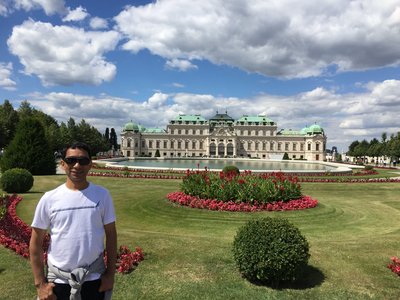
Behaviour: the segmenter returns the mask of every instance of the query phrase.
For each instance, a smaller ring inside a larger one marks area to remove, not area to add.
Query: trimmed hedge
[[[229,166],[225,166],[222,171],[225,174],[232,174],[239,175],[240,173],[240,171],[238,167],[231,165],[227,165]]]
[[[28,170],[19,168],[14,168],[8,170],[3,173],[0,179],[0,185],[3,190],[8,193],[24,193],[28,191],[32,188],[34,180],[33,176]]]
[[[306,238],[302,236],[299,230],[286,219],[274,218],[267,217],[262,219],[248,221],[244,226],[239,229],[233,243],[233,255],[237,266],[244,277],[251,281],[267,283],[277,287],[281,282],[290,282],[299,279],[308,263],[309,256],[309,246]]]

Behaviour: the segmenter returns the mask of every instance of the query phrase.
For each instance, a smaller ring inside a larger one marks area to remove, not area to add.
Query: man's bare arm
[[[105,273],[101,276],[101,281],[100,291],[104,291],[112,289],[114,284],[114,280],[116,267],[117,253],[117,234],[116,230],[115,221],[104,226],[106,239],[107,264],[107,268]]]
[[[46,278],[44,273],[43,250],[43,242],[46,234],[46,230],[41,229],[37,228],[32,228],[32,231],[29,248],[30,256],[30,261],[34,278],[34,282],[37,292],[38,298],[41,300],[48,300],[57,299],[53,292],[54,283],[47,283]]]

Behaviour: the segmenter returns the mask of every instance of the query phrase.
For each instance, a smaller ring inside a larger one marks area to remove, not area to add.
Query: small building
[[[169,122],[166,129],[156,128],[145,128],[131,121],[126,124],[121,133],[121,151],[125,157],[163,157],[167,158],[186,157],[209,157],[224,158],[235,157],[269,159],[281,159],[286,152],[290,159],[314,160],[319,161],[325,160],[325,151],[327,138],[322,127],[316,124],[299,130],[285,129],[278,131],[277,123],[264,115],[252,116],[244,115],[236,121],[226,113],[222,114],[218,113],[208,120],[200,115],[191,115],[181,114]]]

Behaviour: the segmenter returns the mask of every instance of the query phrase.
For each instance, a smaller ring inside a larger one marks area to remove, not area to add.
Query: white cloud
[[[120,37],[118,33],[114,31],[103,32],[91,31],[87,32],[81,29],[65,26],[54,26],[48,23],[36,22],[29,20],[22,24],[14,27],[11,35],[7,42],[10,52],[19,57],[21,64],[24,65],[24,72],[29,75],[37,75],[44,85],[69,85],[77,83],[90,84],[97,85],[105,81],[109,81],[113,79],[116,73],[116,66],[104,59],[104,53],[115,49]]]
[[[183,88],[186,86],[184,84],[175,82],[171,84],[173,85],[171,86],[178,88]]]
[[[171,59],[173,60],[168,60],[166,63],[166,67],[169,69],[176,69],[180,71],[186,71],[192,69],[197,69],[197,66],[192,63],[190,62],[192,61],[181,59]]]
[[[42,8],[45,12],[48,15],[52,15],[56,13],[60,14],[64,14],[66,11],[65,5],[65,1],[63,0],[14,0],[14,5],[15,9],[22,9],[26,11],[31,11],[29,10],[35,9]]]
[[[68,9],[68,13],[62,20],[65,22],[77,21],[81,21],[88,17],[89,15],[86,10],[86,9],[81,6],[80,6],[73,10],[72,11],[69,7]]]
[[[12,73],[13,67],[11,63],[4,63],[0,62],[0,87],[5,89],[8,90],[15,90],[16,88],[16,82],[14,81],[10,78]]]
[[[149,98],[147,102],[144,103],[144,105],[149,107],[150,109],[160,107],[164,105],[168,99],[168,95],[163,93],[157,92]]]
[[[9,9],[6,3],[7,2],[0,2],[0,16],[7,16],[9,11]]]
[[[94,17],[90,19],[90,27],[93,29],[104,29],[108,28],[108,23],[106,19],[100,18],[98,17]]]
[[[399,2],[391,0],[354,0],[319,1],[317,6],[314,1],[294,1],[290,0],[272,1],[257,0],[249,1],[233,1],[206,0],[198,2],[194,6],[191,1],[183,0],[158,1],[144,6],[125,8],[115,19],[118,28],[128,39],[123,48],[134,53],[146,48],[154,54],[164,57],[167,61],[167,65],[174,65],[174,61],[191,61],[195,59],[204,59],[216,64],[224,64],[238,67],[249,72],[255,72],[270,76],[291,78],[317,76],[326,72],[329,67],[334,66],[339,71],[361,70],[386,66],[399,65],[400,55],[398,48],[400,41],[398,30],[400,23]]]

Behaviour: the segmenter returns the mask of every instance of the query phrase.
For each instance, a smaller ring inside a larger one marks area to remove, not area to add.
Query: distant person
[[[81,299],[85,300],[110,299],[114,284],[115,268],[117,252],[117,239],[114,206],[109,192],[104,188],[87,181],[87,175],[92,165],[90,148],[84,143],[77,142],[67,147],[61,153],[61,165],[67,176],[66,183],[44,194],[37,205],[32,224],[32,234],[30,242],[30,258],[38,299]],[[51,238],[48,253],[48,270],[47,279],[44,273],[43,252],[42,245],[48,229]],[[103,258],[104,248],[107,252],[107,267]]]

